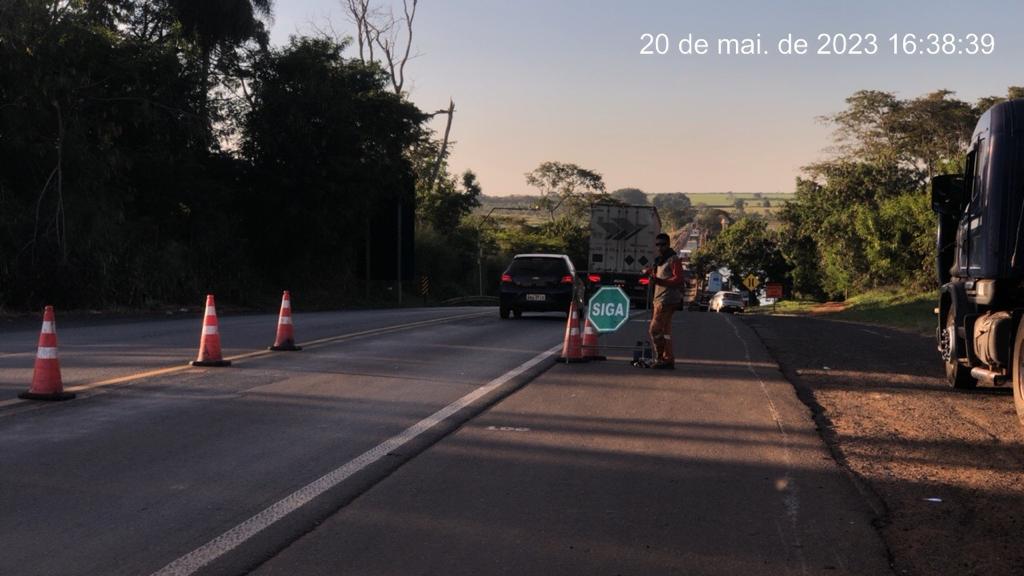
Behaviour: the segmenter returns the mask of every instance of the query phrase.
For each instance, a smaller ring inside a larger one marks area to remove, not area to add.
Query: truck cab
[[[982,115],[972,135],[963,174],[937,176],[932,179],[932,208],[938,215],[936,262],[940,293],[936,339],[949,383],[956,388],[973,388],[980,381],[996,385],[1011,383],[1019,419],[1024,424],[1024,327],[1020,320],[1024,314],[1024,99],[999,103]]]

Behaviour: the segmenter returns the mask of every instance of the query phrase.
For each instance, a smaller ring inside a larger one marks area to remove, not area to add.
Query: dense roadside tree
[[[0,3],[0,291],[0,307],[25,308],[47,303],[61,306],[135,306],[194,302],[204,291],[215,291],[228,301],[245,302],[260,292],[275,292],[287,279],[332,295],[341,278],[363,278],[369,259],[394,275],[395,222],[401,205],[412,210],[414,173],[408,156],[422,137],[422,113],[390,89],[389,75],[378,67],[344,60],[341,45],[300,39],[273,54],[260,48],[260,15],[270,3],[173,3],[169,0],[74,1],[14,0]],[[367,229],[388,237],[392,249],[369,250]],[[209,75],[198,71],[201,32],[210,57]],[[199,11],[188,27],[177,7]],[[213,19],[240,16],[242,20],[210,22],[203,14],[209,9]],[[203,27],[224,25],[220,37]],[[200,102],[211,96],[206,114]]]
[[[769,230],[767,224],[763,219],[745,217],[739,219],[724,230],[716,237],[698,250],[697,261],[701,270],[709,270],[727,266],[736,277],[743,277],[751,273],[761,279],[769,278],[780,281],[790,270],[781,252],[776,234]]]
[[[170,6],[184,38],[192,48],[185,54],[192,56],[193,68],[198,79],[196,114],[209,120],[211,128],[223,118],[223,110],[211,110],[209,98],[212,89],[220,85],[228,90],[219,92],[226,100],[231,101],[232,89],[245,90],[245,86],[231,80],[237,75],[240,68],[237,51],[247,42],[253,42],[264,50],[268,47],[269,35],[262,19],[271,17],[272,0],[166,0]]]
[[[839,297],[879,285],[892,284],[924,286],[929,282],[934,239],[934,217],[928,208],[927,185],[933,175],[960,171],[970,136],[979,115],[1003,98],[981,98],[975,105],[955,99],[951,91],[941,89],[917,98],[901,100],[891,93],[878,91],[859,91],[848,97],[846,109],[824,119],[835,126],[835,158],[807,166],[797,182],[796,197],[782,211],[781,247],[792,269],[793,289],[804,294]],[[1012,86],[1006,95],[1011,98],[1024,95],[1024,91]]]
[[[209,286],[205,263],[218,260],[220,282],[228,285],[240,276],[236,263],[218,256],[239,222],[227,207],[233,202],[230,184],[240,166],[230,158],[210,156],[204,145],[205,121],[193,113],[190,98],[195,93],[175,40],[142,38],[120,22],[128,3],[22,1],[4,3],[0,28],[0,152],[6,167],[0,174],[0,283],[3,303],[34,306],[44,301],[62,305],[140,304],[173,298]]]
[[[269,267],[269,277],[312,283],[328,280],[341,285],[361,276],[371,264],[367,243],[380,225],[376,218],[390,216],[398,204],[414,205],[415,173],[407,152],[422,136],[420,125],[426,117],[414,106],[389,90],[387,76],[377,65],[342,58],[345,46],[327,39],[293,38],[290,44],[256,64],[252,111],[247,116],[242,150],[252,163],[252,191],[248,198],[250,234],[262,266]]]

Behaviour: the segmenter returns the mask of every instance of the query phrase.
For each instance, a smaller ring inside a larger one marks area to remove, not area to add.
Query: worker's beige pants
[[[674,362],[674,356],[671,337],[672,331],[672,317],[677,305],[669,304],[655,303],[649,330],[650,337],[655,354],[656,361],[663,362]]]

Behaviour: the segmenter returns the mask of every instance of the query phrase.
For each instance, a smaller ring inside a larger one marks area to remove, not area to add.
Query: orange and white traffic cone
[[[584,327],[582,343],[583,354],[585,359],[599,361],[607,360],[607,356],[600,354],[599,341],[599,332],[590,320],[589,315],[589,309],[584,323]]]
[[[219,334],[219,327],[216,312],[214,296],[210,293],[207,297],[201,339],[201,343],[197,360],[191,362],[191,366],[210,367],[230,366],[231,362],[223,359]]]
[[[64,392],[57,351],[57,342],[53,306],[46,306],[44,310],[44,316],[38,344],[32,383],[28,391],[17,395],[24,399],[57,401],[66,400],[74,398],[76,394]]]
[[[574,297],[571,302],[562,351],[559,362],[574,363],[586,362],[587,360],[583,355],[582,344],[580,332],[580,322],[576,299]]]
[[[276,351],[296,351],[301,350],[301,347],[295,345],[293,330],[291,303],[289,291],[285,290],[283,294],[275,342],[269,349]]]

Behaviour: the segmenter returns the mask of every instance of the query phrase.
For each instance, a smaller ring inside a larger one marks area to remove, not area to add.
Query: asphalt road
[[[76,326],[58,330],[65,382],[82,395],[72,402],[43,405],[0,399],[0,574],[280,574],[887,574],[887,554],[871,523],[876,513],[827,453],[807,411],[750,330],[734,317],[712,314],[677,314],[678,369],[673,372],[630,368],[628,349],[613,350],[609,362],[555,366],[483,414],[476,413],[548,368],[565,326],[559,314],[500,321],[493,309],[425,309],[296,315],[297,339],[318,342],[299,353],[257,354],[273,337],[273,316],[221,318],[226,356],[243,356],[227,369],[179,368],[196,353],[198,319]],[[27,387],[35,336],[21,333],[0,336],[0,393],[11,395]],[[643,334],[645,322],[638,317],[606,343],[628,346]],[[173,371],[126,382],[132,374],[169,368]]]
[[[200,330],[199,319],[77,326],[57,329],[65,386],[80,390],[78,399],[53,405],[12,400],[30,381],[35,335],[9,332],[0,338],[0,389],[5,397],[0,416],[0,574],[152,574],[289,495],[328,474],[557,344],[565,321],[557,315],[501,324],[495,310],[470,308],[295,315],[296,335],[300,343],[328,339],[298,352],[263,354],[238,360],[228,369],[177,369],[194,357]],[[318,485],[324,492],[218,560],[230,573],[245,569],[299,535],[445,431],[454,421],[448,420],[365,465],[343,483]],[[236,356],[264,349],[274,335],[274,316],[222,317],[220,328],[226,356]],[[91,387],[97,382],[167,367],[179,371],[134,381]],[[531,375],[529,370],[501,385],[519,384]],[[472,405],[456,414],[455,423],[473,409]]]
[[[887,552],[872,524],[877,512],[827,453],[806,409],[753,334],[740,320],[724,314],[677,314],[676,335],[681,355],[676,372],[630,368],[628,351],[614,350],[609,362],[557,366],[406,465],[257,570],[259,576],[333,574],[411,575],[544,574],[730,575],[741,574],[890,574]],[[643,320],[633,322],[610,342],[627,346],[643,333]]]

